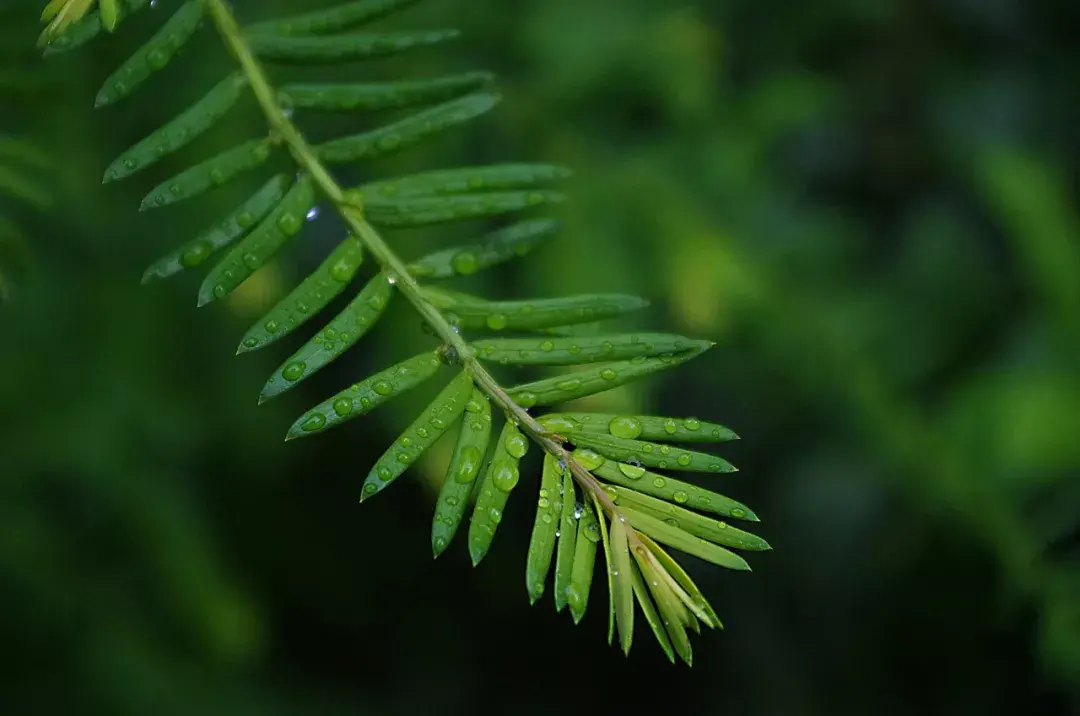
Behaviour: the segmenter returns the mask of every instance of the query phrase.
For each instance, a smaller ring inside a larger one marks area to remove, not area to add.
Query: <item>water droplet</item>
[[[566,416],[552,414],[554,415],[543,416],[540,420],[541,424],[550,431],[561,434],[577,432],[581,428],[581,424],[577,421]]]
[[[556,388],[562,391],[572,392],[578,390],[581,386],[581,381],[578,379],[569,379],[567,380],[556,382]]]
[[[470,275],[476,272],[479,268],[479,262],[477,256],[473,253],[469,251],[462,251],[455,255],[451,260],[451,266],[455,273],[462,275]]]
[[[374,384],[372,388],[374,392],[382,396],[390,396],[393,392],[393,387],[388,381],[379,381]]]
[[[595,543],[600,541],[601,535],[598,523],[595,521],[590,520],[585,528],[585,534],[587,539]]]
[[[689,500],[687,493],[683,491],[676,491],[673,496],[676,503],[680,504],[684,504]]]
[[[519,406],[523,408],[530,408],[536,405],[538,398],[535,394],[527,391],[516,393],[516,394],[512,396]]]
[[[297,381],[303,376],[306,369],[306,363],[298,361],[287,365],[282,372],[282,377],[286,380],[293,382]]]
[[[344,398],[335,401],[333,407],[336,414],[341,417],[349,416],[353,409],[353,405],[351,400]]]
[[[297,234],[301,230],[303,222],[295,215],[287,212],[278,217],[276,224],[279,230],[284,234],[290,236]]]
[[[371,483],[366,483],[363,488],[363,492],[366,496],[370,496],[378,492],[378,488],[375,484]]]
[[[679,465],[684,466],[689,466],[692,460],[690,456],[686,454],[684,454],[679,457],[677,461]]]
[[[664,429],[666,433],[670,434],[674,434],[678,431],[678,426],[675,420],[671,419],[667,419],[664,424]]]
[[[253,337],[249,337],[243,341],[243,345],[248,348],[256,348],[260,343],[258,339]]]
[[[255,216],[250,211],[241,211],[236,217],[236,221],[237,225],[244,229],[249,228],[254,225],[257,220]]]
[[[620,472],[628,478],[636,480],[641,478],[646,472],[645,468],[628,464],[620,464],[619,466]]]
[[[489,518],[492,523],[497,524],[501,523],[502,515],[502,511],[496,507],[492,507],[489,511]]]
[[[594,470],[604,464],[605,459],[600,455],[594,451],[589,449],[579,448],[573,452],[573,457],[576,462],[587,470]]]
[[[654,452],[654,445],[647,443],[641,447],[643,453],[650,454]]]
[[[315,206],[310,209],[306,214],[306,220],[310,222],[318,218],[320,211],[319,207]]]
[[[660,448],[660,453],[664,455],[669,455],[671,450],[670,446],[666,445],[661,445]]]
[[[613,436],[626,439],[636,439],[641,435],[643,428],[641,421],[631,416],[617,416],[611,420],[608,426],[609,433]]]
[[[540,349],[545,352],[551,352],[554,348],[554,342],[550,340],[544,340],[540,345]]]
[[[406,448],[412,446],[413,442],[411,438],[406,437],[401,440],[401,445]]]
[[[482,459],[482,455],[477,447],[469,445],[462,448],[459,458],[458,469],[455,478],[456,482],[464,484],[470,483],[474,481],[479,470],[479,466]]]
[[[441,552],[446,549],[447,544],[447,540],[441,536],[437,537],[433,540],[433,547],[435,552]]]
[[[330,272],[331,277],[336,281],[343,283],[351,281],[355,274],[358,267],[357,265],[347,260],[341,259],[332,266]]]
[[[581,502],[576,502],[573,511],[573,519],[577,520],[581,518],[584,513],[584,506]]]
[[[616,372],[612,369],[605,369],[600,372],[600,377],[607,381],[614,381],[618,376]]]
[[[509,492],[517,485],[520,476],[519,471],[515,468],[503,465],[497,470],[492,478],[493,485],[498,489],[504,492]]]
[[[506,316],[499,313],[488,315],[486,322],[487,326],[492,330],[502,330],[506,328],[508,324],[508,320]]]
[[[511,435],[507,440],[505,446],[506,451],[513,457],[520,459],[527,453],[528,447],[528,442],[522,435]]]
[[[543,509],[548,509],[550,506],[550,502],[547,498],[541,497],[538,501],[538,508]]]
[[[684,425],[686,429],[692,431],[696,431],[700,429],[701,425],[700,421],[695,418],[689,418],[685,420]]]
[[[551,514],[546,513],[541,516],[542,523],[547,524],[551,524],[553,518],[552,518]]]
[[[183,253],[181,259],[181,264],[187,268],[193,268],[203,263],[212,253],[210,245],[205,242],[199,242],[194,245]]]
[[[735,508],[730,511],[731,516],[737,519],[743,519],[746,515],[746,511],[741,508]]]
[[[270,320],[264,326],[267,332],[271,334],[275,334],[279,329],[280,326],[276,320]]]
[[[666,485],[666,481],[660,477],[658,477],[653,480],[653,486],[657,488],[662,488]]]
[[[312,432],[320,430],[326,425],[326,420],[324,416],[320,414],[314,414],[305,421],[301,426],[302,430],[306,432]]]

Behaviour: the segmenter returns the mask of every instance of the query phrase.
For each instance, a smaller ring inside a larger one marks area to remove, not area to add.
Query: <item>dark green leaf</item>
[[[567,168],[551,165],[510,163],[431,171],[363,185],[358,189],[366,203],[375,204],[413,198],[469,194],[541,187],[569,177],[571,173]]]
[[[528,441],[512,422],[507,422],[501,434],[486,472],[474,510],[469,530],[469,550],[473,564],[478,565],[490,548],[510,494],[520,480],[519,463],[528,450]]]
[[[312,375],[336,359],[358,341],[381,317],[393,294],[393,288],[384,274],[380,274],[366,285],[364,289],[321,331],[297,351],[293,356],[280,366],[264,387],[260,396],[260,403],[285,392]],[[266,332],[272,334],[285,328],[282,324],[268,322],[262,325]]]
[[[438,500],[432,528],[432,544],[434,557],[440,556],[453,539],[470,504],[470,496],[482,467],[492,430],[492,413],[490,403],[482,391],[475,387],[466,407],[456,446]]]
[[[258,23],[245,28],[246,34],[269,33],[287,36],[296,36],[334,32],[358,26],[375,20],[416,3],[418,0],[360,0],[356,2],[344,3],[325,9],[290,17]]]
[[[601,540],[599,525],[592,502],[586,502],[581,516],[578,522],[570,585],[567,594],[567,601],[575,624],[580,622],[586,612],[595,568],[597,544]]]
[[[494,75],[484,72],[470,72],[461,74],[423,80],[380,83],[366,83],[292,84],[283,86],[279,92],[280,101],[287,107],[333,112],[345,111],[394,109],[421,106],[452,99],[483,88],[492,82]]]
[[[581,433],[607,435],[623,438],[673,442],[698,443],[723,442],[738,439],[734,432],[722,425],[701,421],[695,418],[680,419],[650,416],[583,413],[549,413],[538,419],[549,430],[565,436]],[[486,357],[480,347],[483,342],[474,343],[480,358]],[[509,360],[513,364],[519,361]]]
[[[517,257],[525,256],[542,241],[560,228],[559,222],[552,219],[540,218],[526,220],[488,234],[476,244],[443,250],[424,257],[409,266],[410,273],[416,277],[441,279],[462,275],[469,275]]]
[[[526,577],[526,586],[530,599],[530,604],[534,604],[542,596],[552,561],[559,528],[562,508],[561,490],[562,486],[556,458],[549,454],[544,454],[543,469],[536,514],[527,556]]]
[[[355,237],[349,236],[331,253],[327,259],[257,323],[248,330],[241,342],[238,353],[260,349],[284,337],[316,315],[349,285],[363,261],[363,246]],[[274,327],[274,331],[269,330],[268,326]]]
[[[696,342],[684,337],[668,334],[635,333],[576,338],[549,338],[541,337],[519,338],[501,338],[477,341],[472,344],[479,358],[501,364],[566,366],[629,359],[640,356],[650,357],[685,349]]]
[[[216,299],[224,298],[275,255],[294,236],[303,228],[307,212],[314,206],[316,199],[314,183],[309,176],[305,175],[296,181],[279,204],[264,218],[254,230],[233,247],[219,263],[213,268],[204,281],[199,291],[199,306],[204,305]]]
[[[554,583],[554,600],[557,611],[561,611],[568,603],[569,590],[572,582],[573,559],[576,547],[577,519],[584,507],[577,502],[576,488],[571,472],[565,466],[557,462],[555,467],[559,472],[561,481],[560,490],[562,504],[557,532],[558,542],[556,557],[556,569]]]
[[[105,82],[96,99],[96,106],[102,106],[113,103],[129,95],[155,72],[162,70],[190,38],[198,28],[204,14],[204,3],[199,0],[187,0],[148,42],[144,45],[114,73]]]
[[[320,37],[293,37],[263,33],[254,34],[249,37],[249,44],[254,53],[262,59],[281,62],[310,63],[334,63],[380,57],[399,53],[418,47],[431,45],[458,38],[460,31],[449,29],[440,29],[376,34],[349,34]]]
[[[247,81],[242,73],[236,72],[215,86],[211,91],[185,111],[119,156],[105,172],[104,182],[115,181],[140,171],[183,147],[212,127],[237,103],[247,85]]]
[[[613,643],[615,632],[615,590],[611,567],[613,559],[610,536],[607,528],[607,524],[603,510],[597,498],[593,495],[592,499],[598,518],[605,558],[604,565],[604,570],[606,574],[609,598],[608,645]]]
[[[460,419],[473,390],[473,384],[470,374],[462,371],[440,392],[428,407],[376,463],[368,474],[362,489],[361,503],[385,489],[419,459],[423,453]]]
[[[52,40],[44,49],[44,55],[46,56],[75,49],[84,45],[98,36],[103,28],[100,13],[96,10],[90,12],[81,19],[71,25],[58,37]],[[126,17],[150,4],[150,0],[125,0],[124,5],[125,10],[124,15]]]
[[[574,444],[590,448],[604,457],[626,463],[637,463],[649,467],[679,471],[722,473],[734,472],[738,469],[721,458],[710,454],[685,450],[667,445],[627,439],[608,434],[577,432],[571,439]]]
[[[629,653],[632,643],[634,624],[633,569],[628,542],[627,526],[621,519],[615,519],[610,526],[611,560],[607,568],[611,571],[614,606],[619,636],[620,645],[625,655]]]
[[[443,289],[429,287],[424,289],[425,294],[432,303],[446,314],[451,321],[463,329],[499,331],[527,331],[554,325],[616,317],[648,306],[646,299],[620,294],[601,294],[581,295],[558,298],[517,301],[490,301]]]
[[[497,95],[485,92],[478,92],[437,106],[410,116],[390,125],[364,133],[331,141],[316,147],[320,159],[330,163],[342,163],[388,155],[419,142],[433,135],[466,122],[492,109],[499,100]]]
[[[190,168],[157,186],[143,199],[140,207],[143,211],[172,204],[200,194],[214,187],[221,186],[237,175],[256,168],[265,163],[270,157],[272,145],[270,139],[258,139],[250,141],[226,151]]]
[[[145,284],[171,276],[185,269],[198,267],[217,251],[233,244],[261,220],[282,200],[289,185],[289,177],[279,174],[274,177],[236,210],[193,239],[154,262],[144,274],[141,282]]]
[[[649,358],[639,357],[624,362],[612,363],[518,386],[508,391],[512,398],[524,408],[557,404],[599,393],[621,386],[653,373],[672,368],[696,357],[714,344],[700,341],[695,348],[679,354]]]
[[[490,217],[521,211],[540,205],[558,203],[564,200],[564,195],[550,191],[530,191],[526,192],[502,192],[403,199],[398,201],[369,201],[365,207],[367,217],[374,225],[392,228],[410,228]]]
[[[293,424],[287,436],[287,440],[306,436],[320,432],[367,413],[393,398],[409,391],[435,375],[441,364],[436,351],[416,356],[366,379],[341,392],[308,411]]]

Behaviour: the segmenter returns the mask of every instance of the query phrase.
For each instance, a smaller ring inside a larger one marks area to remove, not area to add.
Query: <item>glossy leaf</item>
[[[115,30],[121,18],[121,10],[119,0],[99,0],[99,5],[102,25],[107,31],[111,32]]]
[[[658,581],[648,568],[647,562],[644,566],[639,558],[636,565],[631,571],[633,580],[632,587],[635,595],[644,615],[661,647],[673,664],[675,660],[675,653],[662,617],[654,603],[647,585],[645,574],[649,574],[657,584],[653,588],[654,590],[666,588],[666,584]]]
[[[457,38],[461,32],[451,29],[440,29],[374,34],[349,34],[320,37],[302,36],[294,37],[263,33],[249,35],[249,44],[254,53],[262,59],[281,62],[328,64],[374,58],[400,53],[414,48],[432,45]]]
[[[241,342],[238,353],[260,349],[288,335],[322,310],[350,284],[363,261],[363,246],[355,237],[349,236],[335,249],[321,265],[310,274],[288,295],[247,331]],[[272,332],[267,326],[274,327]]]
[[[343,354],[374,326],[385,310],[393,294],[393,287],[384,274],[380,274],[369,282],[364,288],[328,325],[281,365],[265,385],[259,399],[261,403],[288,390],[317,372]],[[285,328],[281,323],[268,321],[262,325],[264,330],[271,335]],[[351,406],[344,414],[349,415],[357,407]]]
[[[517,257],[524,257],[549,235],[557,231],[561,226],[557,220],[543,218],[522,221],[486,235],[477,244],[452,248],[433,253],[409,265],[411,275],[421,278],[443,279],[461,275],[470,275]]]
[[[430,287],[424,289],[425,294],[434,305],[447,314],[449,319],[463,329],[498,331],[524,331],[580,321],[614,317],[643,308],[648,305],[647,301],[638,297],[619,294],[599,294],[581,295],[558,298],[517,301],[490,301],[442,289]]]
[[[287,436],[287,440],[319,433],[374,410],[391,399],[407,392],[434,376],[442,365],[436,352],[421,354],[369,377],[334,396],[308,411],[293,424]]]
[[[693,418],[681,419],[650,416],[589,413],[550,413],[539,418],[541,424],[555,432],[565,436],[581,433],[605,435],[629,439],[692,443],[706,443],[723,442],[738,439],[737,435],[727,427]],[[481,341],[473,344],[481,358],[486,357],[481,347]],[[510,359],[510,363],[518,363]]]
[[[705,342],[696,342],[696,348],[673,356],[667,355],[651,358],[638,357],[627,361],[607,364],[518,386],[508,391],[512,398],[524,408],[557,404],[599,393],[633,382],[647,375],[674,367],[698,356],[713,344]]]
[[[370,201],[365,206],[367,218],[377,226],[392,228],[410,228],[490,217],[511,213],[546,204],[560,203],[565,197],[560,193],[549,191],[530,191],[526,192],[502,192],[403,199],[399,201]]]
[[[190,168],[157,186],[143,199],[140,210],[162,207],[196,196],[214,187],[221,186],[237,175],[259,167],[267,161],[271,154],[271,143],[269,139],[252,140],[219,154]]]
[[[556,554],[556,569],[554,583],[554,600],[557,611],[561,611],[568,603],[569,590],[572,582],[573,561],[576,547],[577,520],[583,510],[583,506],[577,502],[577,492],[571,472],[564,465],[556,464],[560,473],[562,505],[557,533],[558,543]]]
[[[204,305],[216,299],[224,298],[275,255],[291,238],[299,233],[304,226],[306,213],[314,206],[316,199],[314,182],[306,175],[298,179],[278,205],[259,224],[254,230],[233,247],[225,257],[213,268],[204,281],[199,291],[199,306]]]
[[[615,602],[614,598],[615,592],[614,583],[611,567],[613,557],[610,536],[607,526],[607,522],[602,507],[594,495],[592,501],[597,514],[604,554],[604,570],[606,574],[609,599],[609,607],[608,642],[609,646],[613,643],[615,634]]]
[[[286,175],[276,175],[236,210],[193,239],[154,262],[144,274],[141,282],[145,284],[168,277],[185,269],[199,267],[216,252],[235,243],[268,214],[282,200],[291,180]]]
[[[645,494],[694,509],[748,521],[759,521],[753,511],[744,504],[703,488],[646,470],[638,465],[628,464],[606,459],[591,450],[579,449],[574,452],[575,459],[592,471],[597,476],[608,482],[624,486]]]
[[[492,432],[492,413],[490,403],[481,390],[473,388],[472,395],[467,403],[456,445],[438,499],[432,527],[432,547],[435,558],[440,556],[452,541],[470,504],[470,497],[483,464]]]
[[[372,21],[414,4],[419,0],[360,0],[356,2],[344,3],[325,9],[285,18],[258,23],[245,28],[246,34],[271,33],[286,36],[299,36],[335,32],[355,27]]]
[[[423,80],[376,83],[301,83],[284,85],[279,91],[279,97],[282,104],[288,107],[328,112],[344,112],[358,110],[378,110],[425,106],[433,102],[440,102],[452,99],[480,89],[490,84],[495,76],[485,72],[470,72]]]
[[[533,605],[542,596],[553,557],[560,523],[562,508],[561,479],[556,458],[549,454],[545,454],[536,514],[527,555],[526,576],[526,586],[530,601]]]
[[[417,143],[433,135],[464,123],[492,109],[499,100],[497,95],[485,92],[477,92],[412,115],[392,124],[367,132],[331,141],[318,146],[316,150],[321,159],[330,163],[342,163],[388,155]]]
[[[601,538],[595,510],[591,502],[584,502],[584,510],[578,522],[570,584],[567,595],[568,607],[576,625],[583,618],[587,608],[596,561],[597,545]]]
[[[101,13],[95,9],[81,19],[72,24],[59,36],[49,40],[50,35],[43,33],[43,41],[48,41],[43,54],[46,56],[75,49],[84,45],[98,36],[103,28]],[[127,17],[150,4],[150,0],[124,0],[123,5],[124,9],[123,17]]]
[[[412,198],[468,194],[472,193],[534,188],[545,186],[571,176],[570,170],[554,165],[509,163],[431,171],[367,184],[358,188],[366,203],[376,203]]]
[[[751,571],[748,563],[740,556],[724,548],[690,534],[685,531],[647,513],[625,506],[620,507],[636,529],[647,534],[660,542],[704,560],[725,568],[743,571]]]
[[[185,111],[119,156],[105,172],[104,181],[108,182],[124,178],[154,164],[163,158],[185,146],[219,122],[226,113],[237,103],[248,83],[242,73],[237,72],[224,79],[202,98]]]
[[[571,441],[576,445],[590,448],[606,458],[626,463],[636,462],[648,467],[681,471],[719,473],[734,472],[738,470],[727,461],[711,454],[685,450],[667,445],[628,439],[606,434],[578,432],[574,435]]]
[[[477,341],[472,344],[481,359],[499,364],[567,366],[628,359],[640,356],[649,357],[684,349],[695,341],[681,336],[666,334],[634,333],[575,338],[554,338],[540,337],[518,338],[501,338]]]
[[[115,102],[131,94],[155,72],[162,70],[197,30],[203,18],[204,4],[199,0],[187,0],[147,43],[140,48],[115,72],[105,82],[96,99],[96,106],[101,107]]]
[[[701,591],[686,572],[662,547],[646,534],[639,532],[639,538],[649,549],[666,575],[674,579],[685,595],[690,604],[702,615],[702,620],[711,628],[722,628],[722,624],[715,612]]]
[[[520,480],[519,463],[528,450],[529,442],[512,422],[506,422],[487,468],[470,524],[469,539],[469,552],[474,565],[478,565],[490,548],[510,494]]]
[[[691,511],[674,504],[637,492],[629,488],[604,486],[614,502],[620,506],[647,513],[685,531],[690,534],[720,545],[750,551],[763,551],[772,549],[768,543],[762,538],[731,526],[726,523]]]
[[[375,464],[367,476],[362,489],[361,503],[385,489],[418,460],[423,453],[460,419],[473,392],[473,382],[469,373],[462,371],[442,390],[425,410]]]
[[[633,565],[631,560],[628,542],[627,525],[621,520],[617,519],[611,522],[610,533],[611,561],[608,565],[611,577],[616,625],[618,629],[620,645],[625,655],[629,653],[632,643],[634,624]]]

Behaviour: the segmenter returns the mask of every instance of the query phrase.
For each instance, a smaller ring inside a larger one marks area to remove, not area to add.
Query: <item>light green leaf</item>
[[[670,660],[674,663],[674,656],[676,652],[688,665],[692,665],[692,650],[685,627],[689,623],[697,624],[696,620],[670,586],[668,578],[656,562],[635,551],[634,555],[638,569],[636,573],[641,579],[635,581],[635,591],[657,639]],[[652,595],[656,610],[650,615],[650,607],[654,603],[646,599],[642,588],[647,588]],[[646,535],[638,533],[638,537],[647,545],[654,544]]]
[[[103,28],[102,18],[100,12],[95,10],[90,12],[78,21],[70,25],[60,36],[53,39],[45,46],[43,54],[47,57],[51,55],[75,49],[86,44],[98,36]],[[123,4],[125,10],[122,16],[126,17],[150,4],[150,0],[126,0]]]
[[[743,571],[750,571],[750,566],[741,556],[701,538],[695,537],[687,532],[645,512],[637,510],[630,506],[620,506],[620,508],[638,531],[643,532],[660,542],[704,560],[725,568]]]
[[[223,185],[236,176],[259,167],[269,159],[272,145],[269,139],[252,140],[226,151],[190,168],[157,186],[143,199],[140,207],[141,211],[166,206],[201,194],[212,188]]]
[[[720,473],[726,473],[738,471],[735,467],[725,460],[710,454],[686,450],[667,445],[623,438],[608,434],[578,432],[573,435],[572,442],[576,445],[590,448],[604,457],[626,463],[637,462],[648,467],[681,471]]]
[[[388,155],[415,144],[433,135],[464,123],[492,109],[499,100],[497,95],[485,92],[477,92],[412,115],[390,125],[363,133],[334,140],[318,146],[316,150],[321,159],[329,163],[342,163]]]
[[[332,397],[308,411],[293,424],[286,438],[288,440],[318,433],[370,412],[391,399],[407,392],[434,376],[441,365],[437,352],[427,352],[414,357],[369,377]]]
[[[473,382],[469,373],[462,371],[443,389],[426,409],[376,463],[367,476],[362,489],[361,503],[385,489],[419,459],[422,454],[460,419],[473,390]]]
[[[594,506],[589,501],[584,503],[584,510],[578,522],[570,584],[567,594],[567,600],[573,620],[577,624],[584,617],[588,603],[595,568],[597,545],[601,538],[598,522]]]
[[[470,275],[517,257],[525,256],[549,235],[561,228],[560,222],[552,219],[542,218],[526,220],[488,234],[476,244],[443,250],[424,257],[409,266],[410,273],[419,278],[443,279],[461,275]]]
[[[701,591],[682,567],[658,544],[646,534],[639,532],[638,537],[650,550],[666,574],[675,580],[677,584],[687,596],[691,606],[703,616],[703,621],[711,628],[722,628],[722,624],[712,607]]]
[[[661,647],[673,664],[675,659],[675,653],[662,618],[652,600],[643,571],[650,577],[654,577],[648,569],[648,564],[644,562],[634,554],[638,565],[632,570],[633,580],[633,590],[642,609],[644,615]],[[662,589],[668,587],[654,578],[653,581],[657,583],[652,589]]]
[[[105,172],[104,181],[109,182],[124,178],[154,164],[163,158],[185,146],[219,122],[222,118],[238,101],[247,85],[247,81],[242,73],[236,72],[222,81],[196,103],[119,156]]]
[[[643,298],[619,294],[597,294],[579,295],[559,298],[516,301],[490,301],[460,293],[432,287],[423,289],[427,298],[460,328],[496,331],[520,331],[533,330],[547,326],[615,317],[646,307],[649,303]]]
[[[200,288],[198,305],[202,306],[214,300],[224,298],[280,251],[282,247],[304,227],[306,213],[314,206],[316,199],[314,183],[307,174],[298,179],[278,205],[259,224],[255,229],[232,248],[207,276]]]
[[[253,24],[245,29],[245,34],[269,33],[287,36],[297,36],[335,32],[354,27],[373,21],[416,3],[419,0],[360,0],[356,2],[344,3],[325,9],[290,17]]]
[[[616,519],[611,522],[610,536],[611,550],[611,560],[607,567],[611,573],[616,624],[618,628],[620,645],[625,654],[629,653],[632,643],[634,624],[633,567],[630,556],[626,524],[622,520]]]
[[[681,419],[651,416],[590,413],[549,413],[538,419],[546,428],[565,436],[581,433],[609,435],[621,438],[671,442],[698,443],[724,442],[738,439],[737,435],[727,427],[693,418]],[[472,345],[478,350],[478,357],[485,358],[482,344],[490,342],[477,342]],[[510,359],[510,363],[518,362]]]
[[[646,470],[639,465],[628,464],[606,459],[590,449],[579,449],[574,452],[574,458],[586,466],[597,476],[611,483],[624,486],[645,494],[694,509],[748,521],[760,521],[755,513],[747,506],[725,496],[688,483]]]
[[[236,210],[193,239],[155,261],[144,273],[142,283],[147,284],[173,275],[185,269],[199,267],[216,252],[235,243],[268,214],[282,200],[291,180],[282,173],[274,177]]]
[[[460,74],[422,80],[379,83],[358,83],[286,84],[279,91],[279,99],[284,106],[301,109],[329,112],[367,111],[425,106],[433,102],[440,102],[456,98],[490,85],[495,76],[489,72],[469,72]]]
[[[650,357],[681,350],[694,343],[690,338],[668,334],[632,333],[576,338],[552,338],[540,337],[518,338],[501,338],[477,341],[472,344],[479,358],[493,363],[520,365],[551,365],[555,366],[576,365],[629,359],[640,356]]]
[[[607,364],[518,386],[508,391],[512,398],[522,407],[546,406],[569,401],[607,391],[637,380],[647,375],[672,368],[696,357],[714,344],[699,341],[695,348],[673,356],[667,355],[651,358],[639,357],[627,361]]]
[[[519,463],[528,450],[529,442],[512,422],[506,422],[484,477],[471,520],[469,535],[469,551],[474,566],[479,564],[489,551],[510,494],[520,480]]]
[[[490,217],[511,213],[546,204],[560,203],[565,199],[562,194],[550,191],[530,191],[526,192],[503,192],[412,198],[398,201],[370,201],[365,206],[366,216],[374,225],[391,228],[410,228]]]
[[[105,82],[96,99],[96,107],[111,104],[131,94],[155,72],[164,69],[176,54],[187,42],[198,28],[203,17],[204,3],[199,0],[187,0],[148,42],[140,48],[115,72]]]
[[[558,543],[556,554],[556,567],[554,583],[554,602],[558,612],[568,605],[569,593],[572,582],[574,557],[576,549],[577,521],[583,507],[577,500],[577,491],[571,472],[563,465],[557,461],[556,466],[561,481],[560,490],[562,502],[559,517],[559,526],[557,531]]]
[[[288,296],[283,299],[257,323],[248,330],[241,342],[238,353],[260,349],[284,337],[316,315],[346,288],[363,262],[363,245],[354,236],[349,236],[335,249],[321,265],[301,282]],[[272,326],[276,330],[270,331],[266,326]]]
[[[625,487],[605,486],[605,490],[620,507],[626,507],[649,514],[689,533],[719,545],[750,551],[764,551],[772,549],[765,540],[757,536],[731,526],[726,523],[688,510],[678,506]]]
[[[262,33],[249,35],[249,44],[253,52],[262,59],[279,62],[327,64],[375,58],[401,53],[414,48],[433,45],[460,37],[460,32],[452,29],[441,29],[372,34],[349,34],[320,37],[294,37]]]
[[[385,310],[393,294],[393,287],[384,274],[380,274],[369,282],[361,292],[322,330],[279,367],[263,388],[259,401],[261,403],[286,391],[311,376],[343,354],[374,326]],[[267,333],[272,334],[285,328],[281,324],[268,321],[262,325]]]
[[[460,432],[438,500],[432,528],[432,544],[434,556],[439,557],[452,541],[470,504],[470,496],[482,467],[492,432],[492,411],[487,397],[477,388],[473,388],[472,394],[466,405]]]
[[[607,578],[609,601],[608,645],[613,644],[615,632],[615,589],[611,566],[613,559],[610,537],[603,509],[597,498],[593,495],[592,500],[596,513],[599,517],[598,521],[600,529],[605,558],[604,567]]]

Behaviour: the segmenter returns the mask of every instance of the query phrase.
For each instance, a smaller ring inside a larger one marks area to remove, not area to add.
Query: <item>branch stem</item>
[[[363,208],[355,197],[340,186],[286,112],[264,70],[247,41],[226,0],[203,0],[213,23],[230,51],[238,62],[276,139],[286,147],[296,162],[309,173],[317,187],[332,202],[350,230],[360,241],[436,335],[456,352],[461,365],[472,377],[474,382],[508,417],[545,450],[567,465],[581,488],[599,501],[612,520],[623,519],[623,515],[595,477],[572,458],[562,441],[553,436],[511,398],[477,358],[473,349],[443,315],[426,297],[404,263],[363,215]]]

